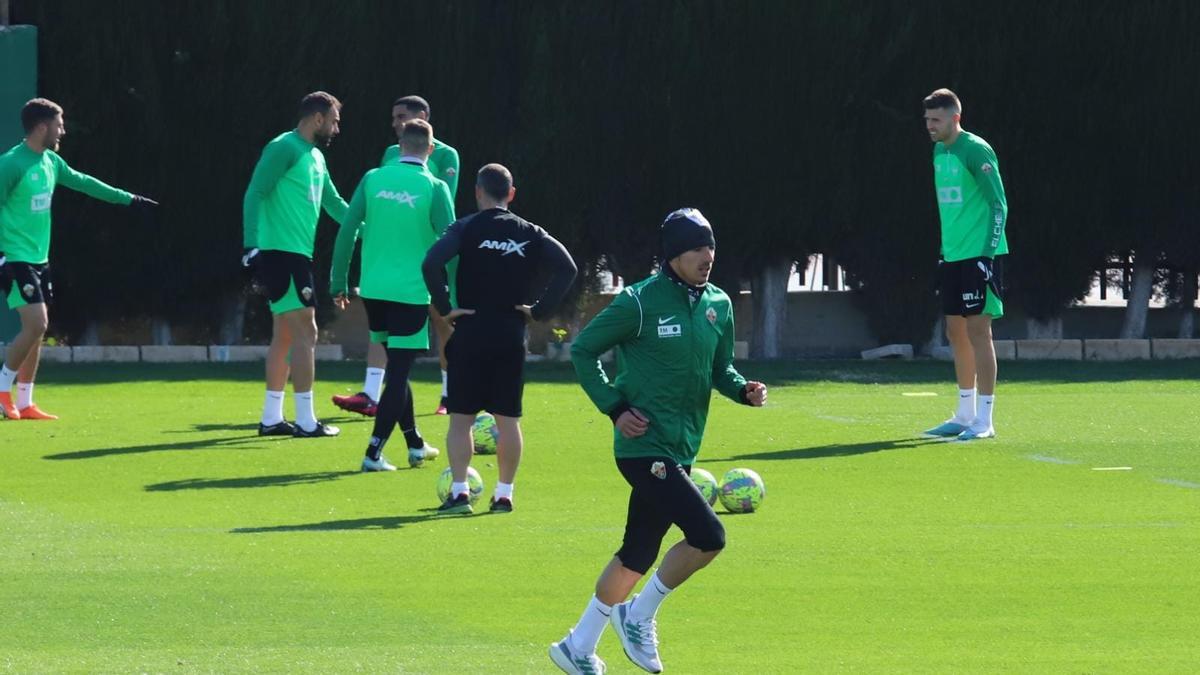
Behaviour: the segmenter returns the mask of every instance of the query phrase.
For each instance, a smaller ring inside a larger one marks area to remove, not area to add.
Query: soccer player
[[[1003,316],[1001,255],[1009,253],[1005,234],[1007,204],[996,153],[985,140],[961,127],[962,104],[956,94],[948,89],[938,89],[924,99],[926,127],[933,143],[934,178],[941,225],[940,291],[947,333],[953,352],[959,395],[957,411],[948,421],[924,432],[929,435],[969,440],[995,437],[993,407],[997,368],[991,328],[993,319]]]
[[[686,208],[670,213],[660,228],[662,269],[655,275],[625,289],[582,330],[572,345],[572,360],[582,386],[595,405],[612,419],[616,466],[631,487],[623,544],[596,581],[595,592],[576,626],[561,641],[551,644],[550,657],[565,673],[600,673],[606,666],[594,652],[605,626],[611,622],[630,661],[653,674],[663,670],[657,647],[655,612],[668,594],[716,557],[725,545],[725,533],[720,520],[688,476],[702,441],[712,389],[739,403],[762,407],[768,395],[764,384],[744,379],[733,366],[734,327],[732,301],[723,291],[707,282],[714,262],[715,240],[711,225],[697,209]],[[624,601],[657,558],[663,539],[672,523],[681,529],[685,537],[669,549],[654,575],[630,601]],[[617,378],[609,380],[598,357],[615,346],[619,353]]]
[[[363,391],[350,396],[333,396],[334,404],[345,410],[371,416],[375,415],[384,377],[384,368],[387,363],[387,357],[383,346],[371,340],[368,345],[367,368]],[[459,156],[454,148],[435,138],[433,142],[433,151],[426,160],[426,167],[433,176],[446,183],[453,203],[458,186]],[[417,119],[429,121],[430,108],[428,102],[420,96],[407,96],[397,99],[393,104],[391,112],[393,129],[399,138],[405,123]],[[437,338],[443,385],[437,414],[446,414],[446,369],[445,346],[453,327],[443,317],[430,310],[430,316]],[[398,144],[386,148],[380,163],[381,168],[400,161],[402,151]],[[453,284],[455,262],[450,263],[450,277]],[[455,295],[452,289],[451,298]]]
[[[244,197],[243,266],[250,267],[266,291],[273,317],[273,333],[266,361],[266,397],[258,432],[260,436],[330,437],[339,434],[339,428],[318,422],[313,407],[314,356],[316,340],[314,270],[312,260],[316,227],[322,209],[341,224],[348,208],[331,181],[321,148],[327,147],[339,132],[341,102],[330,94],[320,91],[306,95],[300,103],[298,127],[276,137],[265,146]],[[290,371],[295,399],[295,425],[286,421],[283,414],[284,390]]]
[[[488,164],[478,171],[475,192],[479,212],[454,222],[428,252],[423,264],[424,276],[436,310],[456,327],[447,345],[450,425],[446,440],[453,480],[449,496],[439,508],[440,513],[471,513],[467,475],[473,449],[472,428],[477,412],[486,410],[494,415],[499,434],[497,445],[498,483],[489,509],[494,512],[512,512],[513,486],[523,447],[520,424],[527,321],[547,318],[573,282],[578,268],[564,247],[544,230],[507,210],[516,193],[510,171],[499,164]],[[457,308],[451,305],[445,267],[456,256],[460,257],[457,273]],[[549,282],[532,305],[526,304],[535,293],[534,278],[544,265],[550,272]]]
[[[420,267],[428,250],[454,219],[454,210],[447,185],[427,172],[425,162],[433,147],[433,129],[425,120],[414,120],[405,123],[400,133],[401,158],[397,162],[369,171],[358,185],[336,240],[331,276],[331,291],[339,309],[349,306],[347,272],[356,239],[362,233],[362,274],[360,292],[367,312],[372,344],[386,345],[387,383],[378,402],[373,431],[362,464],[362,471],[392,471],[397,469],[382,456],[383,449],[398,422],[405,437],[410,467],[417,468],[440,452],[425,443],[416,429],[409,375],[416,356],[429,347],[427,327],[430,298]]]
[[[90,176],[72,169],[57,153],[61,140],[66,134],[63,109],[57,104],[44,98],[35,98],[26,103],[20,112],[25,139],[0,157],[0,289],[9,307],[18,313],[21,328],[7,349],[6,360],[0,368],[0,416],[10,419],[52,420],[58,417],[43,411],[33,402],[34,382],[39,363],[41,342],[48,325],[48,307],[53,298],[49,257],[52,199],[56,186],[61,185],[106,202],[141,208],[157,206],[155,201],[110,186]],[[16,382],[17,398],[15,404],[10,393]]]

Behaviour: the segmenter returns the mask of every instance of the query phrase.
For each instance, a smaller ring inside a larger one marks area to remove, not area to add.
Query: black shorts
[[[998,318],[1003,315],[1003,258],[997,257],[992,261],[991,278],[988,277],[984,262],[978,258],[949,262],[942,262],[939,267],[939,290],[944,314],[948,316],[969,316],[985,314]]]
[[[662,541],[672,523],[681,529],[688,544],[702,551],[717,551],[725,547],[725,531],[719,518],[690,478],[690,466],[684,466],[665,456],[645,458],[617,458],[617,467],[632,488],[629,501],[627,519],[622,547],[615,554],[626,568],[643,574],[648,571],[658,556]]]
[[[258,254],[256,264],[256,280],[264,288],[272,313],[278,314],[303,308],[316,306],[316,298],[314,268],[312,261],[306,256],[292,252],[265,250]]]
[[[372,342],[384,344],[389,348],[428,349],[428,333],[426,326],[429,315],[429,305],[409,304],[375,299],[363,298]]]
[[[447,365],[447,410],[452,413],[473,415],[483,409],[497,416],[520,417],[522,412],[523,374],[526,352],[524,318],[505,315],[496,317],[475,315],[462,317],[457,321],[445,350]]]
[[[14,310],[22,306],[41,303],[51,304],[53,299],[51,267],[47,264],[34,264],[22,262],[8,262],[0,268],[0,295],[6,300],[8,308]]]

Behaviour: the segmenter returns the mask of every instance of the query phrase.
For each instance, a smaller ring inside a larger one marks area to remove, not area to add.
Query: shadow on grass
[[[118,455],[128,455],[162,451],[196,450],[233,447],[262,442],[261,438],[256,434],[249,436],[242,436],[223,438],[210,438],[193,441],[158,443],[134,446],[96,448],[92,449],[46,455],[42,459],[53,460],[69,460],[88,459]]]
[[[301,524],[235,528],[230,533],[243,534],[330,531],[374,530],[387,530],[398,529],[407,524],[439,518],[436,508],[427,508],[416,514],[397,516],[340,520]],[[461,516],[446,516],[446,518],[455,518]]]
[[[836,444],[807,448],[799,448],[734,455],[726,458],[705,459],[704,463],[716,463],[749,460],[781,460],[814,459],[852,456],[884,451],[913,449],[925,445],[948,442],[944,440],[919,436],[910,438],[876,441],[854,444]]]
[[[359,471],[333,471],[331,472],[321,472],[215,479],[189,479],[152,484],[145,487],[145,491],[170,491],[204,489],[227,489],[273,487],[280,487],[321,483],[360,473]]]
[[[190,429],[186,429],[165,431],[162,433],[179,434],[191,434],[199,432],[242,431],[257,431],[259,425],[256,421],[249,423],[201,423],[192,425]]]

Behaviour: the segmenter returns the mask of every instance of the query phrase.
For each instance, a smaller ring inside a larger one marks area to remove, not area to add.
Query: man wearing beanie
[[[612,419],[616,465],[631,489],[623,543],[596,582],[595,593],[576,626],[560,641],[550,645],[550,658],[566,673],[600,673],[606,668],[594,651],[606,624],[612,624],[630,661],[648,672],[661,673],[655,617],[659,605],[670,592],[711,561],[726,545],[723,525],[688,476],[702,440],[712,389],[743,405],[762,406],[767,399],[766,385],[744,379],[733,366],[734,325],[731,299],[708,281],[714,259],[715,240],[710,223],[697,209],[687,208],[670,213],[661,228],[662,269],[651,277],[628,287],[588,324],[572,344],[572,360],[584,390],[598,408]],[[680,528],[685,538],[671,547],[641,593],[625,600],[657,559],[662,541],[672,523]],[[619,353],[617,377],[609,380],[598,357],[614,347]]]

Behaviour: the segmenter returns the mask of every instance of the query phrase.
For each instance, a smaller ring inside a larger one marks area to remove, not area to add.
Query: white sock
[[[305,431],[313,431],[317,425],[313,405],[313,394],[311,390],[307,392],[294,392],[296,423],[299,427]]]
[[[461,494],[469,494],[469,486],[468,482],[456,482],[452,482],[450,497],[456,497]]]
[[[378,402],[380,398],[386,369],[380,368],[367,367],[363,390],[373,401]]]
[[[0,392],[10,392],[12,388],[18,371],[11,370],[5,365],[2,366],[0,366]]]
[[[604,629],[608,624],[612,608],[593,596],[584,611],[579,621],[570,633],[570,647],[575,654],[582,655],[594,654]]]
[[[30,407],[33,403],[33,394],[34,382],[23,383],[17,382],[17,398],[16,405],[19,410]]]
[[[261,423],[266,426],[271,426],[284,421],[283,410],[283,406],[285,394],[283,391],[275,391],[267,390],[264,405]]]
[[[975,422],[972,426],[980,430],[985,430],[992,427],[992,420],[994,395],[979,395],[979,402],[978,411],[976,415]]]
[[[444,398],[448,396],[448,388],[447,383],[448,381],[446,369],[441,371],[442,381],[442,385],[441,396]]]
[[[976,418],[976,391],[973,387],[972,389],[960,389],[957,410],[955,416],[955,420],[964,424],[969,424]]]
[[[629,611],[632,616],[639,619],[648,619],[654,617],[661,603],[673,589],[668,588],[660,579],[657,570],[650,580],[646,582],[638,595],[631,605]]]
[[[495,499],[506,498],[510,500],[512,499],[513,491],[513,484],[509,483],[497,482],[494,495]]]

